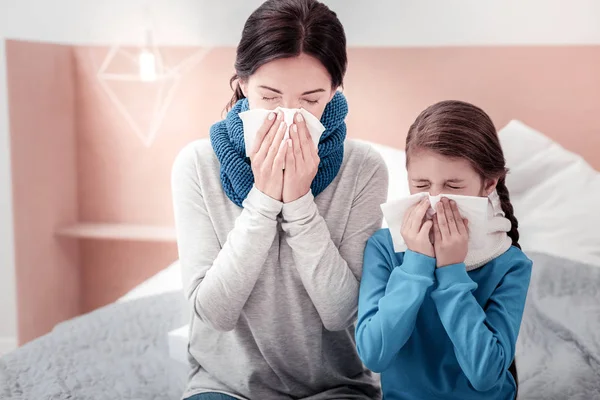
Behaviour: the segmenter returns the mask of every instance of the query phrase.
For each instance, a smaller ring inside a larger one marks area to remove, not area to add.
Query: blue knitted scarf
[[[220,163],[220,176],[223,188],[229,199],[240,207],[250,191],[254,183],[254,178],[250,163],[250,159],[245,156],[245,146],[242,121],[238,114],[248,110],[248,99],[240,99],[227,114],[226,119],[213,125],[210,130],[210,138],[213,148]],[[326,129],[321,136],[318,147],[320,162],[317,173],[311,185],[311,189],[314,196],[318,195],[331,183],[338,173],[342,163],[344,150],[343,146],[346,134],[345,118],[348,112],[347,102],[342,92],[337,92],[327,105],[321,118],[321,122]]]

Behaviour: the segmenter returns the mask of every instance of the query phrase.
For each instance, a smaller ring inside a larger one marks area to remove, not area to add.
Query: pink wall
[[[56,322],[76,316],[81,311],[79,255],[78,244],[74,241],[57,239],[54,234],[55,228],[77,221],[77,176],[75,142],[74,60],[71,48],[63,46],[6,41],[10,120],[15,242],[18,322],[19,342],[26,342],[50,330]]]
[[[568,148],[583,155],[591,164],[600,170],[600,51],[598,47],[534,47],[390,49],[350,49],[345,92],[350,101],[349,135],[402,148],[408,126],[423,108],[440,99],[456,98],[474,102],[488,111],[499,127],[514,117],[544,132]],[[172,214],[169,184],[170,166],[179,149],[191,140],[207,137],[210,125],[218,119],[231,93],[228,85],[235,53],[233,48],[213,49],[202,62],[182,77],[154,144],[147,149],[110,100],[96,76],[107,50],[103,48],[74,47],[74,69],[70,63],[57,74],[72,82],[59,85],[73,91],[64,98],[76,103],[76,117],[70,107],[64,117],[75,121],[77,139],[73,145],[73,130],[52,129],[53,134],[71,145],[70,162],[77,166],[62,178],[55,174],[52,179],[77,191],[78,215],[80,221],[172,225]],[[81,242],[79,272],[73,287],[81,287],[81,300],[67,314],[80,308],[86,311],[113,301],[132,287],[177,258],[175,245],[90,240]],[[12,43],[9,58],[11,90],[11,117],[21,115],[23,127],[14,125],[12,135],[26,135],[33,141],[45,130],[35,128],[51,126],[57,116],[44,110],[36,122],[25,120],[33,104],[40,102],[38,87],[27,82],[36,73],[35,79],[53,81],[44,66],[43,57],[58,57],[69,52],[62,47]],[[141,126],[148,126],[151,116],[152,100],[159,84],[112,82],[110,86]],[[31,273],[40,269],[39,263],[29,263],[26,253],[35,253],[44,260],[56,249],[42,248],[27,240],[27,220],[16,218],[19,244],[17,266]],[[24,201],[20,209],[40,213],[44,218],[57,212],[54,208],[46,208],[26,198],[35,194],[33,187],[25,186],[18,198]],[[166,64],[172,65],[197,51],[189,48],[164,49]],[[21,169],[29,171],[27,144],[17,147],[12,148]],[[124,73],[129,65],[126,58],[119,58],[109,70]],[[21,282],[20,300],[24,305],[31,292],[25,292],[26,284]],[[15,174],[15,186],[24,185],[27,176]],[[52,159],[47,147],[40,151],[42,160]],[[65,263],[60,273],[69,275],[73,264]],[[49,232],[34,232],[46,240]],[[33,95],[38,96],[35,102],[27,101]],[[26,51],[30,56],[16,57]],[[13,74],[21,79],[15,84]],[[69,203],[60,207],[75,206]]]
[[[498,127],[502,127],[511,119],[519,119],[549,136],[567,148],[585,157],[595,168],[600,170],[600,72],[600,46],[582,46],[578,47],[494,47],[383,49],[351,49],[350,54],[349,70],[346,83],[346,93],[351,100],[348,124],[352,135],[403,148],[406,132],[418,113],[428,105],[440,100],[454,98],[472,102],[487,110]],[[389,119],[394,116],[396,123]]]

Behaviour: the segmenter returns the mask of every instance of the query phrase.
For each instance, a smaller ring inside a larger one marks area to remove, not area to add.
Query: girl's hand
[[[295,122],[290,129],[290,136],[291,142],[288,142],[284,175],[283,192],[283,203],[289,203],[307,194],[310,189],[313,180],[317,173],[320,160],[317,149],[314,145],[303,117],[299,112],[295,116]]]
[[[468,249],[468,241],[469,237],[468,228],[468,221],[461,216],[455,201],[451,201],[446,198],[443,198],[437,205],[437,212],[434,218],[434,245],[437,262],[437,267],[441,267],[465,262]]]
[[[401,233],[409,250],[431,257],[435,257],[434,247],[430,240],[430,232],[434,223],[430,220],[423,222],[426,212],[430,205],[428,197],[424,197],[420,202],[409,209],[404,217]]]
[[[258,190],[276,200],[282,201],[283,181],[283,168],[285,161],[286,150],[287,146],[282,142],[286,128],[286,124],[283,120],[283,114],[280,112],[276,114],[271,112],[257,133],[254,148],[251,154],[251,165],[255,181],[255,185]]]

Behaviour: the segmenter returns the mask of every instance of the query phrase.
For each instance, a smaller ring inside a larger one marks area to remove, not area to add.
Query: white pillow
[[[596,171],[579,156],[565,149],[549,138],[519,121],[513,120],[498,132],[510,172],[507,178],[507,183],[516,215],[519,221],[520,243],[525,251],[536,251],[567,258],[589,264],[600,266],[600,173]]]
[[[402,150],[372,142],[359,140],[370,145],[381,154],[388,168],[389,178],[388,201],[408,196],[409,192],[408,181],[406,167],[406,159],[405,152]]]
[[[176,291],[183,294],[183,287],[180,262],[177,260],[170,265],[142,283],[117,300],[119,302],[125,302],[144,297]]]

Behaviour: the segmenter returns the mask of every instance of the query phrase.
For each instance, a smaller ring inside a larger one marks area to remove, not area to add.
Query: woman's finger
[[[256,153],[252,159],[255,160],[264,160],[266,157],[273,142],[275,137],[279,131],[283,123],[283,114],[279,111],[276,116],[276,119],[268,131],[266,135],[264,135],[262,141],[260,142],[259,149]]]
[[[293,147],[293,143],[292,139],[288,139],[285,144],[284,147],[286,151],[285,162],[285,166],[287,173],[291,173],[295,172],[296,168],[296,164]]]
[[[292,140],[292,145],[296,164],[296,170],[302,168],[301,164],[304,162],[300,141],[299,137],[297,124],[293,124],[290,130],[290,136]]]
[[[303,157],[304,162],[308,163],[312,162],[313,158],[313,154],[314,150],[310,147],[314,147],[311,140],[304,118],[301,113],[297,113],[295,117],[301,149]]]
[[[441,201],[436,205],[437,211],[436,216],[442,238],[445,238],[450,236],[450,231],[448,225],[447,219],[445,213],[444,206]]]
[[[266,156],[264,162],[268,165],[272,165],[273,161],[275,157],[279,152],[283,146],[283,139],[285,132],[287,128],[287,125],[283,120],[276,134],[273,139]]]
[[[289,145],[286,143],[282,143],[282,145],[278,148],[277,153],[274,158],[273,161],[273,171],[278,171],[281,173],[285,164],[286,164],[286,157]],[[288,142],[287,139],[286,142]]]
[[[276,120],[277,116],[275,112],[270,112],[264,121],[261,127],[258,131],[255,138],[253,146],[250,153],[252,157],[258,152],[265,137],[269,132],[274,125]]]

